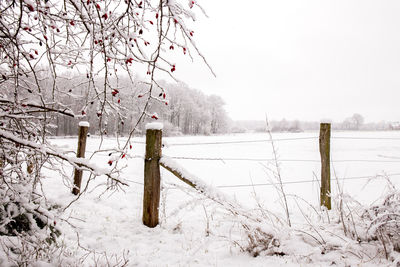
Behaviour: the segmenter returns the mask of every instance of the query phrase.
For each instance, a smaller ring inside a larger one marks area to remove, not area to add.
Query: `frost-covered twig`
[[[273,152],[274,161],[273,161],[275,169],[274,175],[277,181],[278,187],[278,191],[280,195],[283,199],[283,204],[286,216],[287,224],[288,222],[289,228],[291,225],[290,215],[289,212],[288,203],[285,191],[284,191],[281,173],[281,170],[278,157],[278,153],[275,146],[272,135],[267,116],[266,117],[266,129],[270,139]]]

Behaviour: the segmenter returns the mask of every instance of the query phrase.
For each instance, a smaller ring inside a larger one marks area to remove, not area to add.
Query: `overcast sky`
[[[176,74],[183,82],[208,94],[218,94],[226,100],[226,109],[232,119],[264,119],[266,112],[271,119],[289,119],[312,120],[331,119],[335,121],[341,121],[355,113],[361,113],[367,121],[392,120],[400,120],[400,1],[374,0],[339,0],[331,1],[313,0],[250,0],[246,1],[224,0],[198,0],[208,13],[209,18],[204,18],[199,12],[198,21],[194,30],[197,44],[212,66],[217,75],[213,77],[198,57],[194,63],[179,63]]]

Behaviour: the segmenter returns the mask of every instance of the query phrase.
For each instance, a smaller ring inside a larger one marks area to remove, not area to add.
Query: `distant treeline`
[[[384,121],[368,123],[364,123],[364,118],[360,114],[356,114],[346,119],[341,122],[332,122],[332,129],[337,130],[349,130],[372,131],[395,130],[400,130],[400,127],[397,127],[398,123]],[[319,130],[320,122],[314,122],[294,120],[289,120],[283,119],[281,120],[273,120],[269,122],[269,127],[272,132],[297,132]],[[235,121],[232,125],[231,132],[235,133],[254,132],[266,132],[266,121]],[[329,121],[328,119],[323,121]]]
[[[400,127],[396,127],[397,123],[390,122],[384,121],[368,123],[364,123],[364,118],[359,114],[356,113],[352,116],[347,118],[341,122],[332,122],[332,129],[337,130],[362,130],[366,131],[383,130],[400,130]],[[314,122],[294,120],[289,120],[284,119],[280,120],[273,120],[269,122],[269,127],[272,132],[299,132],[306,131],[319,130],[320,122]],[[235,133],[254,132],[266,132],[266,121],[235,121],[232,125],[231,132]],[[329,121],[328,119],[323,121]]]

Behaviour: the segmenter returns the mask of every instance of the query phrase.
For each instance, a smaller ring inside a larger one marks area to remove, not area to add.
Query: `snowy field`
[[[77,252],[84,265],[91,266],[97,262],[98,266],[110,265],[122,266],[125,258],[129,266],[257,266],[297,265],[324,266],[333,262],[338,265],[355,264],[374,265],[378,263],[356,258],[340,259],[334,254],[320,258],[313,256],[305,260],[303,254],[312,254],[313,246],[293,249],[299,257],[252,257],[235,246],[234,240],[240,237],[235,225],[216,208],[165,170],[161,171],[163,188],[160,211],[161,225],[152,230],[141,224],[142,211],[144,138],[134,138],[131,151],[118,163],[126,166],[120,177],[130,185],[122,190],[105,192],[105,177],[99,177],[91,183],[87,191],[74,202],[58,220],[63,230],[63,239],[70,248],[79,244],[87,253]],[[224,136],[193,136],[164,138],[163,155],[173,158],[189,172],[218,189],[250,210],[258,205],[284,219],[285,215],[275,187],[277,167],[273,158],[277,156],[281,177],[288,200],[291,219],[296,224],[304,223],[303,209],[311,205],[318,208],[320,167],[318,132],[272,134],[277,154],[273,152],[268,134],[243,134]],[[389,176],[394,184],[400,186],[400,132],[333,132],[331,144],[333,209],[335,209],[335,196],[340,190],[364,205],[374,204],[382,195],[387,185],[385,176]],[[67,186],[72,186],[72,168],[70,180],[61,179],[57,173],[48,170],[43,186],[49,200],[63,206],[75,199]],[[53,144],[59,146],[65,150],[76,151],[77,138],[59,138],[49,140]],[[92,159],[99,166],[107,168],[110,157],[108,151],[95,155]],[[86,150],[87,158],[97,149],[100,141],[99,137],[89,137]],[[106,138],[101,149],[119,147],[116,138]],[[88,176],[84,174],[83,186]],[[124,138],[120,138],[119,143],[123,144]]]

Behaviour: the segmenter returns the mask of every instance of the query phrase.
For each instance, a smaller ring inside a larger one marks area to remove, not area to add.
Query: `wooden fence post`
[[[321,182],[320,201],[320,205],[325,207],[329,210],[331,210],[331,197],[330,168],[330,147],[331,127],[331,123],[320,123],[320,127],[319,146],[321,158]]]
[[[77,155],[78,158],[84,158],[85,156],[86,143],[89,126],[90,126],[88,122],[84,121],[80,121],[79,124],[78,144]],[[72,191],[73,195],[78,195],[80,192],[81,183],[82,179],[82,170],[75,169],[74,176],[74,187]]]
[[[158,225],[159,221],[159,213],[160,191],[160,169],[159,162],[161,157],[162,137],[162,124],[158,123],[152,123],[146,125],[146,151],[144,169],[144,185],[143,208],[143,216],[142,220],[144,225],[152,228]]]

